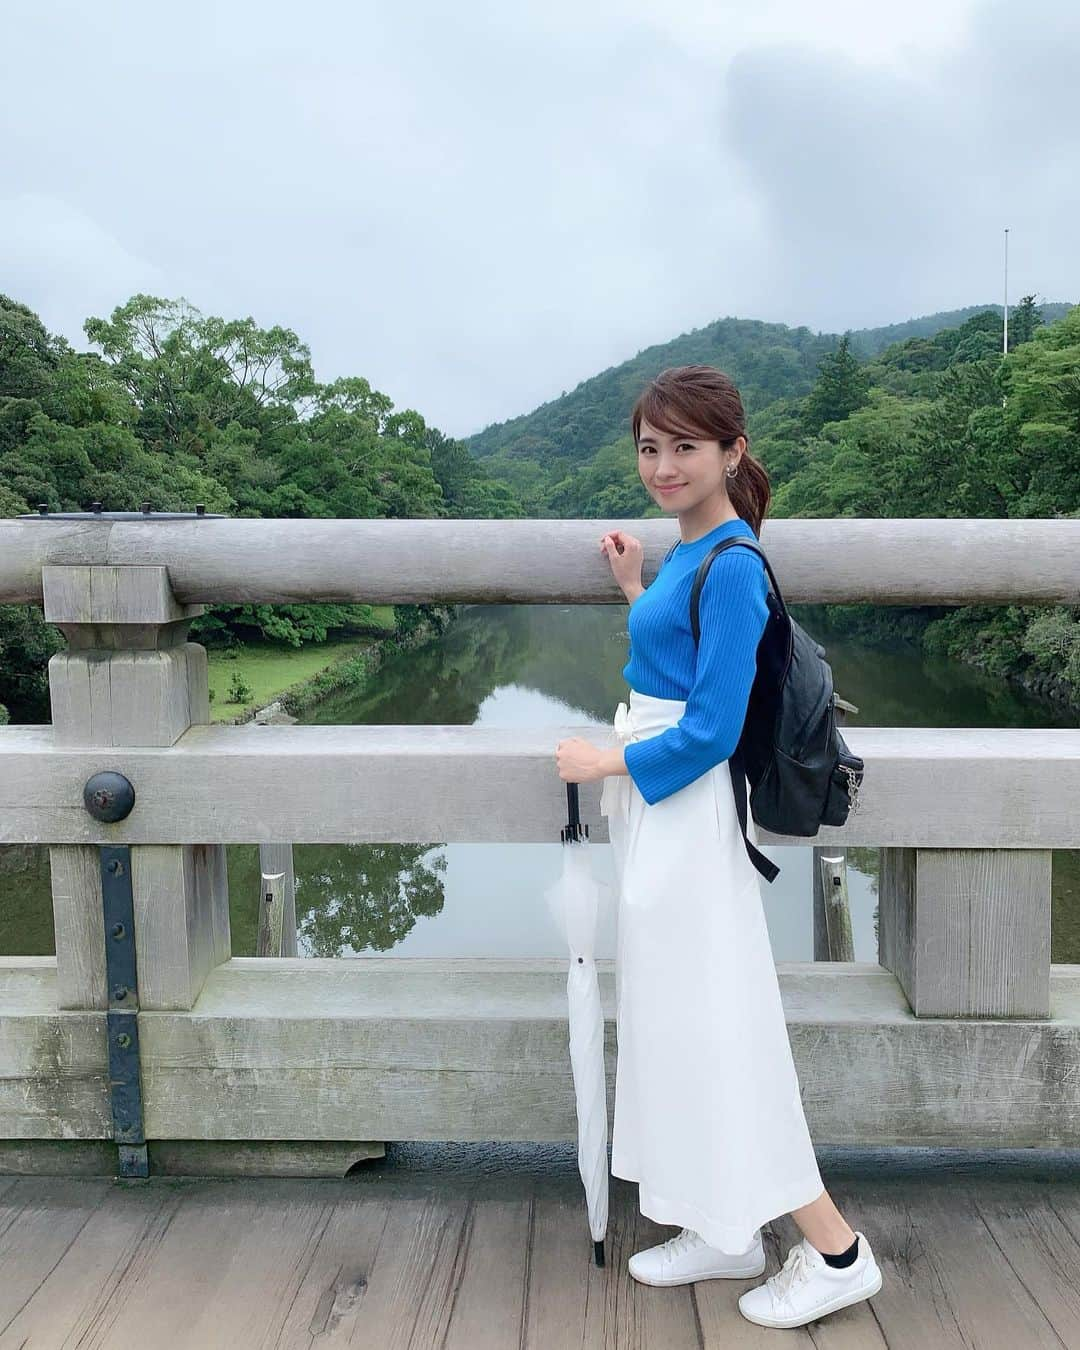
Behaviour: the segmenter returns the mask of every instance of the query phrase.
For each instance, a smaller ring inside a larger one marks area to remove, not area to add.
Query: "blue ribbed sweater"
[[[756,667],[756,649],[768,618],[766,573],[760,558],[746,548],[729,549],[713,562],[699,598],[700,646],[696,651],[690,622],[690,594],[698,565],[716,543],[733,535],[757,539],[751,526],[741,518],[721,524],[697,540],[681,544],[629,610],[630,657],[622,673],[632,689],[657,697],[686,701],[687,706],[678,723],[647,739],[625,743],[624,757],[630,775],[648,804],[656,804],[731,756],[742,731]]]

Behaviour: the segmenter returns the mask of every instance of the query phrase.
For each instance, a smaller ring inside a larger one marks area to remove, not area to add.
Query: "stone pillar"
[[[42,567],[44,618],[62,630],[70,646],[49,661],[50,694],[55,743],[100,748],[100,768],[126,772],[124,746],[172,746],[190,726],[210,722],[206,649],[186,640],[190,623],[205,607],[177,603],[164,565],[53,566]],[[231,956],[225,845],[135,844],[131,849],[140,1009],[192,1009],[209,971]],[[98,846],[55,845],[50,848],[60,1009],[108,1009]]]

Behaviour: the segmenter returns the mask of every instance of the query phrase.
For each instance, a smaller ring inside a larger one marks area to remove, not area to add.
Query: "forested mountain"
[[[1000,305],[993,304],[980,306],[969,306],[958,310],[938,312],[895,324],[870,329],[852,330],[850,336],[851,349],[862,358],[867,359],[876,355],[887,347],[916,337],[931,338],[943,330],[957,328],[976,315],[990,311],[1002,318],[1004,308]],[[1064,316],[1072,306],[1067,303],[1044,302],[1039,307],[1044,322],[1052,322]],[[1015,311],[1010,307],[1010,347],[1012,343],[1013,322]]]
[[[413,410],[400,411],[360,376],[319,383],[306,346],[290,329],[204,316],[187,304],[140,295],[84,328],[98,352],[76,352],[23,305],[0,295],[0,516],[37,509],[80,510],[99,500],[108,509],[192,509],[197,502],[235,516],[632,518],[662,514],[642,488],[628,425],[631,406],[647,379],[667,366],[700,362],[721,367],[737,382],[747,408],[752,451],[771,475],[773,517],[1051,517],[1080,515],[1080,306],[1039,305],[1028,295],[1010,315],[1008,357],[1002,355],[1002,315],[994,305],[841,336],[730,318],[648,350],[523,417],[487,429],[466,443],[446,437]],[[925,646],[1080,701],[1080,607],[914,607],[835,606],[829,618],[870,636],[902,633]],[[191,626],[195,640],[216,642],[254,634],[301,645],[364,623],[366,607],[344,605],[214,606]],[[63,641],[34,606],[0,606],[0,715],[46,701],[46,662]]]
[[[940,326],[953,315],[940,315],[887,329],[837,336],[731,319],[648,350],[522,418],[490,428],[468,442],[491,472],[515,488],[529,516],[632,518],[662,514],[641,485],[629,429],[629,410],[648,379],[665,367],[700,362],[719,366],[735,379],[747,410],[751,450],[771,475],[773,517],[1052,517],[1080,515],[1080,306],[1039,305],[1028,295],[1009,316],[1009,356],[1003,357],[1001,308],[965,310],[956,326]],[[829,621],[868,637],[904,634],[931,650],[971,662],[1080,703],[1080,607],[882,607],[830,606]],[[902,341],[886,341],[897,331],[908,333]],[[860,361],[859,347],[875,354]]]
[[[495,455],[502,459],[572,459],[579,462],[627,431],[630,410],[645,383],[667,367],[701,363],[720,367],[737,384],[749,417],[776,399],[805,397],[816,379],[820,360],[837,348],[839,335],[745,319],[727,318],[644,350],[632,358],[587,379],[572,390],[515,419],[493,424],[464,441],[479,459]],[[992,305],[936,314],[881,328],[858,330],[847,334],[852,352],[865,359],[876,355],[892,344],[912,338],[931,338],[945,330],[956,330],[974,315],[997,313],[1000,345],[1002,307]],[[1057,303],[1040,307],[1045,323],[1063,316],[1071,306]],[[1016,315],[1010,314],[1010,335]]]

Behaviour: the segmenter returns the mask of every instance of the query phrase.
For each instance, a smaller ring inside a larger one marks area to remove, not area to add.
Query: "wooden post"
[[[264,957],[268,956],[277,957],[282,956],[283,914],[285,890],[283,873],[270,874],[262,873],[256,948],[255,956]]]
[[[263,879],[281,873],[284,879],[280,950],[269,954],[291,957],[298,956],[295,904],[295,880],[292,843],[264,843],[259,845],[260,872]],[[261,904],[265,904],[265,884],[261,891]]]
[[[848,898],[845,858],[839,855],[821,856],[820,863],[820,873],[823,892],[828,944],[828,961],[854,961],[854,946]]]
[[[854,960],[854,952],[848,957],[834,956],[830,933],[836,931],[838,921],[846,924],[849,940],[851,935],[851,921],[848,907],[847,866],[846,849],[816,845],[812,848],[813,926],[813,948],[815,961]],[[841,921],[834,911],[831,917],[827,909],[828,904],[837,904],[837,897],[829,893],[824,884],[825,875],[833,876],[831,859],[837,859],[841,877],[842,900],[847,914]],[[848,713],[858,713],[858,706],[836,695],[835,700],[835,718],[837,727],[845,724]]]
[[[172,746],[190,726],[210,722],[206,649],[186,640],[190,620],[203,612],[202,604],[179,604],[173,597],[166,567],[153,565],[42,566],[44,618],[63,630],[69,649],[50,658],[49,673],[54,738],[57,744],[101,747],[101,768],[124,770],[123,746]],[[140,1008],[145,1009],[191,1009],[211,968],[231,957],[225,845],[133,845],[132,872]],[[53,845],[50,849],[60,1009],[107,1009],[102,903],[97,845]],[[139,810],[137,778],[135,812]]]
[[[1049,1017],[1051,913],[1051,849],[1009,849],[882,847],[879,890],[880,963],[896,975],[916,1016]]]

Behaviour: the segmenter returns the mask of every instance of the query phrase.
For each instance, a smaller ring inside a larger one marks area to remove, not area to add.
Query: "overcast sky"
[[[461,436],[534,407],[643,348],[730,314],[835,332],[1003,298],[1003,229],[1009,227],[1009,295],[1076,302],[1080,172],[1074,81],[1080,65],[1080,4],[1075,0],[1027,0],[1027,4],[918,0],[878,7],[861,1],[524,0],[520,3],[189,0],[183,5],[5,0],[0,11],[0,286],[83,349],[85,317],[106,315],[136,291],[188,299],[204,312],[290,326],[309,344],[320,379],[355,373],[449,434]]]

